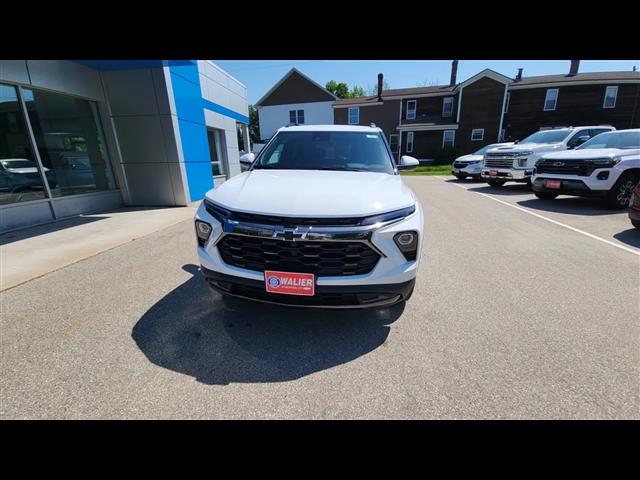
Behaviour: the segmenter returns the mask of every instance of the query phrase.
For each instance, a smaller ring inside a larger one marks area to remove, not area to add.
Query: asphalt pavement
[[[198,270],[192,221],[184,221],[0,293],[0,418],[494,418],[571,419],[640,418],[640,232],[633,230],[625,213],[602,210],[597,201],[560,197],[553,202],[539,201],[522,185],[508,185],[501,189],[438,177],[406,177],[425,207],[425,245],[414,295],[405,307],[353,312],[295,310],[222,298],[207,287]]]

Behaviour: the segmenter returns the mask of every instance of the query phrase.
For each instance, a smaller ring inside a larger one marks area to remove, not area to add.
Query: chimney
[[[578,74],[579,64],[580,64],[580,60],[571,60],[570,70],[568,76],[574,76]]]
[[[378,101],[382,101],[383,81],[383,75],[384,74],[380,73],[378,75],[378,85],[377,92]]]
[[[518,71],[517,75],[515,79],[516,82],[521,80],[522,78],[522,76],[523,68],[519,68]]]
[[[456,84],[457,76],[458,60],[453,60],[452,62],[451,73],[450,82],[450,86],[455,86]]]

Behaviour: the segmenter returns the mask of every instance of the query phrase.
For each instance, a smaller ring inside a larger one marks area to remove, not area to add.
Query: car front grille
[[[223,237],[217,245],[222,258],[225,263],[238,267],[261,272],[267,270],[306,273],[312,273],[318,276],[341,276],[366,274],[372,271],[381,256],[363,242],[321,241],[292,241],[228,234]]]
[[[591,162],[581,161],[574,161],[546,159],[546,160],[538,162],[536,166],[536,170],[539,175],[544,173],[551,174],[575,175],[582,176],[590,176],[594,169],[593,168]]]
[[[484,161],[484,166],[487,167],[509,168],[513,167],[514,157],[510,154],[486,154]]]
[[[453,167],[458,168],[464,168],[468,166],[470,162],[456,161],[453,163]]]

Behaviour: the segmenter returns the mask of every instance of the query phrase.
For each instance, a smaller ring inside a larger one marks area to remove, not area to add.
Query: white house
[[[279,128],[291,124],[333,124],[333,116],[332,103],[338,98],[295,68],[293,68],[255,104],[258,110],[261,141],[267,141]]]

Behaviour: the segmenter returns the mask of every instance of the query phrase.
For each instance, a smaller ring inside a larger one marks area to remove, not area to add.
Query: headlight
[[[403,254],[406,259],[410,261],[416,260],[418,244],[418,231],[405,231],[403,232],[398,232],[394,237],[394,241]]]
[[[380,222],[384,222],[397,219],[400,219],[408,216],[415,212],[415,206],[405,208],[382,214],[370,216],[365,218],[361,220],[360,225],[372,225]]]
[[[520,151],[516,152],[513,152],[513,156],[516,157],[523,157],[531,155],[535,152],[532,151]]]
[[[614,158],[599,158],[601,159],[597,159],[591,160],[591,162],[595,168],[609,168],[613,167],[620,162],[620,159]]]
[[[211,233],[212,229],[211,225],[205,222],[196,219],[195,224],[196,234],[198,241],[199,246],[203,247],[209,237]]]
[[[482,160],[477,160],[473,161],[469,161],[468,164],[469,165],[474,165],[478,164],[482,162]]]

